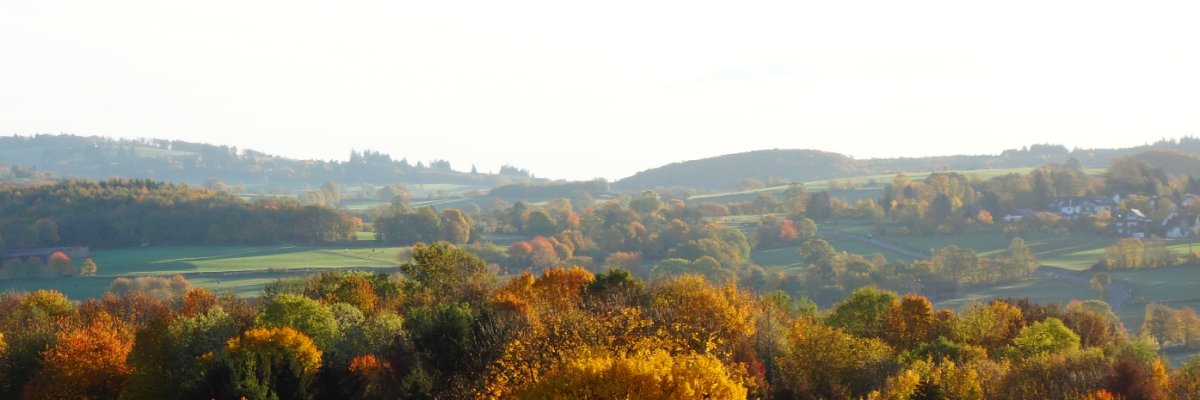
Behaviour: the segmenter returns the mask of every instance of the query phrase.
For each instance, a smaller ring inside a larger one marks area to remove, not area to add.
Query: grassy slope
[[[117,276],[188,274],[191,284],[222,292],[231,290],[240,295],[256,295],[263,285],[281,277],[303,274],[314,269],[365,267],[385,267],[399,264],[397,257],[403,247],[353,248],[348,249],[338,248],[299,246],[180,246],[115,249],[94,251],[92,255],[99,267],[99,274],[95,277],[79,277],[64,279],[32,279],[0,280],[0,291],[17,290],[56,289],[76,298],[99,297]]]

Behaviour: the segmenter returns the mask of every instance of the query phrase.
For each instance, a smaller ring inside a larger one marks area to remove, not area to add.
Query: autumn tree
[[[86,258],[83,262],[80,268],[80,276],[95,276],[98,271],[98,267],[96,263],[90,258]]]
[[[60,251],[56,251],[49,256],[47,264],[48,268],[60,277],[66,277],[74,274],[74,264],[70,257],[66,254]]]
[[[105,313],[93,317],[91,322],[81,327],[60,331],[54,345],[43,354],[42,369],[26,387],[22,397],[28,399],[93,398],[116,398],[122,389],[131,371],[126,361],[133,346],[132,333],[120,322]]]
[[[859,398],[880,387],[894,368],[892,348],[880,340],[859,338],[846,332],[801,318],[796,321],[789,332],[789,344],[787,353],[779,358],[781,377],[777,389],[780,398]]]
[[[695,354],[673,356],[665,351],[659,350],[650,352],[619,356],[605,355],[568,360],[561,366],[551,371],[538,382],[518,391],[515,397],[521,399],[572,398],[610,399],[627,398],[650,399],[746,399],[747,390],[735,373],[731,373],[718,359],[710,355]]]
[[[733,350],[738,345],[749,342],[755,332],[754,304],[748,295],[740,290],[731,282],[722,287],[713,286],[703,276],[689,274],[668,278],[658,282],[651,288],[650,297],[651,311],[656,314],[656,322],[673,337],[679,339],[690,349],[698,353],[712,353],[726,361],[732,356]]]
[[[932,304],[925,297],[918,295],[905,295],[902,299],[894,300],[882,317],[884,337],[890,344],[899,348],[908,349],[933,338],[936,320],[933,313]]]
[[[289,327],[274,328],[254,328],[229,341],[226,347],[228,355],[223,364],[231,381],[220,397],[275,398],[291,398],[298,399],[313,398],[313,381],[322,364],[322,352],[311,339],[299,331]]]
[[[441,214],[441,224],[444,231],[442,239],[455,244],[460,244],[467,243],[470,239],[471,225],[468,219],[462,211],[458,209],[444,209]]]

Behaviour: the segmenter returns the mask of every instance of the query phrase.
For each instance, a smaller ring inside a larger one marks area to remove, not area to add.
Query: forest
[[[185,185],[138,179],[115,179],[103,181],[66,180],[49,184],[22,186],[0,185],[0,250],[56,246],[61,243],[97,247],[122,247],[148,245],[302,243],[348,242],[361,227],[362,221],[341,211],[323,207],[300,205],[295,199],[271,198],[250,202],[229,194]]]
[[[864,287],[829,307],[819,307],[780,291],[757,293],[691,273],[645,281],[618,267],[596,274],[579,267],[556,267],[503,280],[482,260],[448,242],[416,245],[395,274],[329,273],[271,284],[260,299],[248,300],[192,287],[184,278],[142,278],[115,283],[104,297],[76,303],[56,292],[9,293],[0,297],[0,397],[33,399],[86,398],[323,398],[372,399],[423,398],[864,399],[1115,399],[1200,399],[1200,357],[1173,368],[1155,353],[1156,342],[1150,336],[1130,336],[1103,301],[1041,306],[1021,299],[999,299],[954,310],[934,308],[926,297]]]
[[[1125,287],[1108,273],[1200,264],[1200,252],[1178,255],[1160,236],[1169,232],[1168,222],[1200,218],[1200,181],[1178,173],[1192,162],[1185,156],[1169,167],[1123,156],[1098,174],[1075,160],[985,178],[957,172],[932,172],[916,179],[900,173],[877,185],[877,196],[846,200],[856,183],[849,180],[811,191],[802,183],[780,183],[782,190],[753,192],[747,201],[696,201],[685,188],[613,193],[605,181],[501,186],[460,207],[416,205],[405,187],[392,184],[379,191],[392,199],[357,211],[340,207],[341,187],[331,182],[297,196],[238,197],[228,191],[144,179],[66,180],[0,186],[0,250],[81,245],[109,249],[203,245],[307,244],[331,247],[398,247],[395,267],[369,272],[341,269],[274,279],[251,297],[191,283],[186,276],[102,276],[90,258],[79,268],[59,252],[48,258],[4,259],[1,277],[33,285],[50,280],[106,279],[107,291],[100,297],[72,299],[54,289],[11,292],[0,295],[0,398],[280,398],[384,398],[915,399],[1200,399],[1200,357],[1172,360],[1160,352],[1200,350],[1200,319],[1191,307],[1148,303],[1137,327],[1104,299],[1041,304],[1022,297],[993,297],[942,308],[934,304],[978,289],[1034,282],[1042,262],[1025,238],[1045,234],[1113,238],[1094,260],[1090,284],[1101,297]],[[826,226],[860,226],[864,236],[945,238],[981,232],[1002,237],[1006,247],[985,253],[949,243],[923,251],[862,253],[835,248],[845,234],[826,230]],[[1067,214],[1057,204],[1065,199],[1085,199],[1111,205],[1088,215]],[[792,265],[759,265],[753,254],[771,249],[793,252]],[[542,201],[504,200],[539,196]]]

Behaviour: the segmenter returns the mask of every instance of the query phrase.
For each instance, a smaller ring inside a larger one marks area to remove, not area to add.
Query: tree
[[[884,317],[890,308],[892,303],[898,299],[895,293],[872,287],[864,287],[855,290],[839,303],[835,305],[824,321],[831,326],[838,328],[857,336],[873,338],[881,338],[884,332]]]
[[[489,280],[485,263],[478,257],[447,242],[438,242],[433,244],[418,243],[411,250],[412,260],[400,265],[400,270],[408,279],[405,283],[410,295],[429,296],[436,296],[438,301],[453,302],[469,300],[483,301],[483,286],[489,283],[490,279],[494,279],[494,274]]]
[[[325,201],[324,202],[327,206],[336,208],[342,199],[341,191],[338,185],[332,182],[327,182],[321,186],[320,191],[323,195]]]
[[[530,235],[539,236],[552,236],[558,232],[557,224],[553,217],[544,210],[538,209],[529,213],[527,220],[524,225],[524,231]]]
[[[59,233],[59,225],[52,219],[46,218],[42,218],[35,221],[29,228],[29,237],[33,240],[34,246],[43,247],[52,246],[58,244],[60,238]]]
[[[19,257],[10,257],[4,259],[2,263],[0,263],[0,278],[16,278],[24,276],[25,271],[23,263]]]
[[[1013,350],[1015,355],[1019,357],[1028,357],[1044,353],[1049,353],[1080,348],[1080,337],[1064,325],[1062,321],[1056,318],[1048,318],[1024,327],[1013,340]]]
[[[331,345],[339,333],[338,325],[329,307],[309,298],[293,294],[279,294],[267,300],[258,318],[257,324],[262,327],[271,328],[279,328],[288,327],[293,328],[303,333],[320,347],[325,348]]]
[[[1106,272],[1094,273],[1090,281],[1091,287],[1098,292],[1102,296],[1107,296],[1107,291],[1112,282],[1111,276]]]
[[[877,339],[860,338],[839,330],[800,317],[790,329],[788,351],[779,358],[781,374],[779,393],[781,398],[861,398],[882,385],[890,372],[894,368],[892,350],[887,344]]]
[[[515,398],[522,399],[572,398],[583,399],[610,399],[633,398],[653,400],[682,399],[746,399],[747,389],[736,374],[711,355],[693,354],[673,356],[664,350],[619,356],[606,355],[568,360],[562,365],[549,372],[538,382],[518,391]]]
[[[662,202],[657,192],[648,190],[641,193],[639,197],[630,201],[629,204],[629,208],[639,213],[645,214],[657,211],[662,207]]]
[[[92,322],[78,328],[65,330],[59,333],[54,345],[43,354],[42,368],[25,389],[24,398],[38,399],[83,398],[117,398],[131,372],[126,360],[133,346],[132,334],[128,328],[108,314],[102,313],[93,318]]]
[[[699,353],[712,353],[727,360],[733,349],[750,341],[755,332],[755,306],[747,294],[741,291],[731,282],[722,288],[714,287],[701,275],[688,274],[665,279],[653,286],[650,293],[651,309],[658,315],[657,323],[673,337],[682,339],[683,344],[693,351]]]
[[[70,257],[66,254],[60,251],[56,251],[49,256],[47,265],[49,269],[57,274],[57,276],[64,277],[69,276],[74,274],[74,265]]]
[[[757,179],[751,178],[744,178],[736,183],[735,188],[739,191],[750,191],[764,188],[765,184]]]
[[[466,216],[458,209],[444,209],[441,215],[441,222],[444,232],[443,239],[454,244],[460,244],[467,243],[470,238],[471,225]]]
[[[98,267],[96,263],[90,258],[86,258],[82,264],[80,268],[80,275],[85,276],[95,276],[98,271]]]
[[[311,339],[299,331],[289,327],[278,328],[254,328],[247,331],[237,338],[230,340],[226,348],[228,355],[225,364],[231,381],[227,387],[226,398],[246,397],[253,398],[310,398],[314,395],[312,387],[316,374],[322,363],[322,352]]]
[[[902,349],[910,349],[919,344],[933,339],[935,325],[936,321],[931,303],[925,297],[918,295],[906,295],[901,299],[893,301],[888,310],[883,316],[883,326],[884,338],[895,347]]]

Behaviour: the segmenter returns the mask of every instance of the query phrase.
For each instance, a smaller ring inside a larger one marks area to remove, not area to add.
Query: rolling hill
[[[1200,139],[1186,137],[1178,140],[1164,140],[1143,146],[1115,149],[1069,149],[1060,145],[1035,145],[1020,149],[1007,150],[997,155],[966,155],[908,158],[883,158],[858,160],[842,154],[812,150],[777,149],[754,151],[674,163],[640,172],[613,183],[614,190],[633,191],[666,187],[682,187],[708,191],[732,189],[738,181],[748,178],[766,181],[772,178],[782,181],[799,182],[901,172],[957,171],[987,169],[1030,168],[1052,163],[1065,163],[1074,158],[1085,167],[1107,167],[1115,157],[1131,156],[1146,160],[1172,173],[1200,172],[1200,164],[1192,161],[1200,159]]]
[[[199,185],[210,179],[219,179],[231,185],[240,183],[250,186],[283,188],[293,190],[305,187],[317,187],[326,182],[386,184],[399,183],[446,183],[492,187],[515,183],[545,181],[532,178],[527,171],[506,167],[498,174],[467,173],[453,170],[448,162],[437,160],[412,164],[404,159],[397,160],[386,154],[374,151],[352,152],[349,161],[299,160],[236,147],[160,139],[114,139],[94,136],[58,135],[14,136],[0,136],[0,163],[49,172],[61,177],[94,179],[123,178],[150,179]]]

